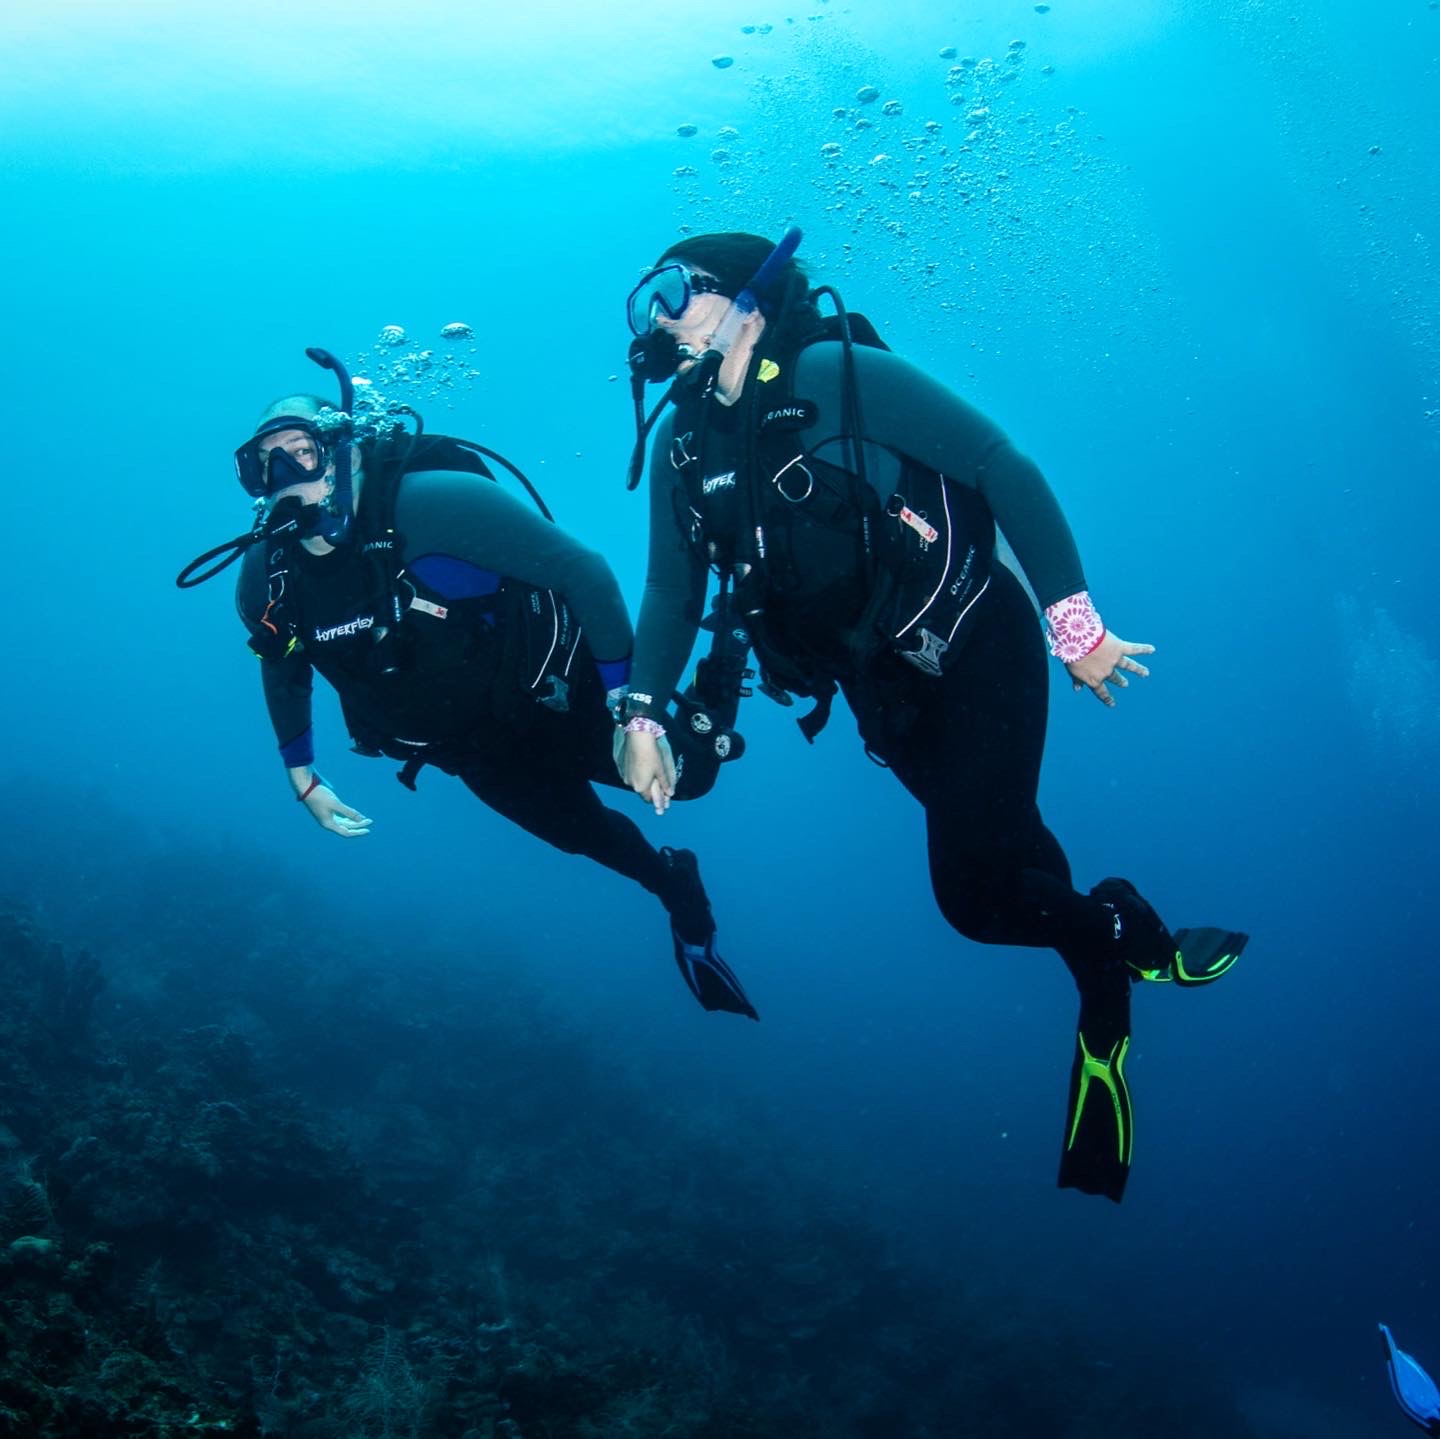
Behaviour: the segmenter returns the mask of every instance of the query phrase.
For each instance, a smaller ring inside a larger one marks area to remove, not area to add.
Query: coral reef
[[[0,913],[0,1436],[283,1436],[287,1439],[815,1439],[1112,1434],[1116,1414],[1149,1414],[1141,1433],[1245,1435],[1244,1426],[1219,1398],[1146,1392],[1132,1376],[1092,1372],[1083,1396],[1033,1384],[1035,1335],[1006,1334],[966,1295],[938,1291],[888,1258],[881,1238],[825,1172],[750,1115],[696,1117],[619,1074],[500,971],[436,962],[291,933],[279,915],[315,911],[277,901],[261,919],[216,881],[223,860],[169,852],[150,872],[165,874],[165,903],[146,906],[143,860],[86,882],[114,899],[112,929],[93,924],[89,951],[69,952],[19,907]],[[1057,1331],[1044,1337],[1046,1370],[1083,1370],[1072,1340]]]

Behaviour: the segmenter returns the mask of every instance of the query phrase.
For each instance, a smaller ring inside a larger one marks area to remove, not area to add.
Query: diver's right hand
[[[321,827],[344,837],[361,837],[368,834],[372,823],[370,819],[342,802],[331,788],[322,783],[315,786],[302,801],[306,809]]]
[[[663,737],[640,731],[625,732],[616,764],[622,781],[643,799],[652,804],[657,815],[664,814],[674,796],[676,783],[676,768],[669,744]]]

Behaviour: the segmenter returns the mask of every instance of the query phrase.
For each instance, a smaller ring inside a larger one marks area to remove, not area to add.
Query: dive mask
[[[313,481],[322,477],[332,457],[330,445],[310,418],[282,416],[266,422],[257,434],[235,451],[234,460],[236,478],[246,493],[255,498],[265,498],[293,485]],[[308,437],[309,445],[296,446],[298,453],[273,443],[272,437],[285,431],[298,431]],[[307,466],[304,460],[312,455],[314,463]]]
[[[627,300],[627,316],[630,328],[635,336],[645,336],[652,332],[661,316],[672,321],[678,320],[696,294],[721,293],[720,283],[711,276],[696,273],[680,263],[671,263],[648,271],[631,292]]]

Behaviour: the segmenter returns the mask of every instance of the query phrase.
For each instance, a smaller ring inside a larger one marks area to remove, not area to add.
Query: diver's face
[[[305,505],[318,504],[326,498],[333,488],[333,466],[322,467],[322,453],[313,436],[301,429],[279,431],[266,437],[259,450],[263,460],[275,449],[282,449],[304,470],[314,472],[315,478],[309,481],[298,482],[273,493],[270,498],[274,500],[297,495]]]
[[[654,323],[675,339],[681,355],[679,373],[686,373],[710,347],[722,320],[733,306],[733,299],[717,293],[694,293],[684,311],[673,320],[660,311]],[[691,266],[691,273],[713,279],[707,271]]]

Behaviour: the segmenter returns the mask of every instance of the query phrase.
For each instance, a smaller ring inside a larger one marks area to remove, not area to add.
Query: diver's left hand
[[[614,754],[621,781],[648,803],[652,804],[657,815],[663,815],[675,794],[677,773],[671,747],[663,732],[658,736],[642,732],[628,732],[616,727]]]
[[[1065,665],[1072,678],[1075,693],[1089,688],[1101,702],[1112,708],[1117,703],[1106,684],[1114,684],[1121,688],[1128,688],[1127,672],[1143,677],[1149,677],[1150,669],[1131,658],[1136,655],[1147,655],[1155,653],[1154,645],[1125,642],[1108,631],[1097,647],[1082,659]]]

